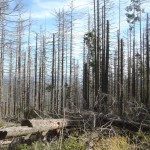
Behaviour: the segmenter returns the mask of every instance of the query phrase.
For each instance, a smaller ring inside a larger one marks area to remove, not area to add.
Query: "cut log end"
[[[24,126],[33,127],[32,123],[28,120],[24,120],[22,121],[21,122],[21,126]]]
[[[5,139],[7,135],[7,131],[0,131],[0,140],[1,140]]]

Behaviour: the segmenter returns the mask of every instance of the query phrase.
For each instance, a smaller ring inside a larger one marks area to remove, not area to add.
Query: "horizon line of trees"
[[[111,4],[107,1],[93,0],[93,12],[89,12],[88,17],[88,28],[83,38],[83,70],[82,75],[79,66],[82,63],[77,60],[73,56],[75,40],[75,15],[76,11],[74,5],[73,0],[71,2],[70,8],[67,12],[63,9],[55,12],[57,33],[51,33],[41,30],[40,33],[32,32],[32,18],[30,13],[28,19],[23,19],[23,4],[18,1],[13,9],[10,1],[5,0],[0,3],[0,38],[1,36],[0,45],[0,118],[9,117],[15,117],[20,118],[29,116],[24,116],[24,112],[29,112],[30,109],[35,109],[41,113],[56,114],[60,115],[67,111],[77,112],[81,110],[90,110],[107,114],[111,113],[119,115],[121,117],[130,117],[134,118],[139,111],[149,112],[150,100],[149,92],[150,90],[149,42],[149,35],[150,29],[148,12],[146,16],[146,21],[142,21],[142,9],[140,0],[132,0],[130,5],[126,7],[126,17],[130,27],[127,31],[126,39],[122,38],[120,18],[121,18],[120,9],[120,0],[119,1],[119,12],[118,16],[119,22],[118,29],[115,33],[116,41],[112,40],[112,22],[110,19],[109,12]],[[117,47],[114,49],[113,43]],[[141,28],[144,24],[144,29]]]

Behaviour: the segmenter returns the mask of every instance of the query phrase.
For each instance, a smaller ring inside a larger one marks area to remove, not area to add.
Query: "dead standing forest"
[[[40,114],[45,114],[55,116],[60,116],[66,113],[79,113],[85,110],[106,116],[116,116],[122,119],[135,121],[139,123],[143,122],[150,125],[149,119],[150,107],[150,67],[149,40],[150,32],[149,15],[142,7],[145,2],[141,0],[131,0],[130,4],[125,7],[126,14],[122,14],[119,0],[118,14],[114,14],[119,21],[114,30],[112,15],[108,12],[113,8],[113,2],[105,0],[95,0],[91,1],[91,10],[87,15],[85,22],[87,26],[87,31],[83,34],[83,38],[81,42],[83,48],[81,54],[82,60],[75,59],[74,54],[75,48],[74,44],[77,37],[74,30],[75,26],[75,20],[77,19],[76,10],[72,1],[70,5],[70,9],[66,11],[63,9],[54,12],[57,32],[53,33],[42,28],[40,32],[32,31],[32,12],[27,19],[24,19],[24,11],[22,2],[4,0],[0,2],[0,80],[0,118],[10,120],[17,119],[30,118],[30,111],[35,110]],[[124,15],[128,24],[125,31],[121,29],[122,25],[121,19]]]

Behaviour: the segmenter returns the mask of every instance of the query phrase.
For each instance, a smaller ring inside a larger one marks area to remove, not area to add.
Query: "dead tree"
[[[36,43],[35,52],[35,56],[34,69],[34,76],[35,80],[34,83],[35,81],[34,86],[34,107],[37,108],[37,59],[38,45],[38,35],[36,32]]]
[[[148,109],[149,107],[149,65],[150,67],[149,62],[149,17],[147,13],[147,18],[146,33],[146,83],[147,81],[146,86],[146,90],[147,88],[146,95],[145,105]]]

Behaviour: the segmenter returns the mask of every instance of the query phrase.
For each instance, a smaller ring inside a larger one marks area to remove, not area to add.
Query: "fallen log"
[[[21,122],[21,126],[25,126],[32,127],[38,129],[43,132],[43,130],[51,129],[62,128],[67,126],[69,121],[68,119],[32,119],[28,120],[24,120]]]
[[[38,132],[38,130],[34,128],[25,126],[21,127],[23,126],[19,126],[17,127],[11,127],[0,129],[0,140],[7,138],[9,138],[21,136],[28,135],[29,134]]]
[[[21,126],[13,127],[11,127],[0,129],[0,140],[8,138],[23,136],[25,136],[29,134],[40,133],[46,132],[43,134],[45,134],[51,130],[59,130],[59,131],[63,128],[69,126],[69,124],[73,121],[71,121],[67,119],[32,119],[30,120],[24,120],[21,122]]]

